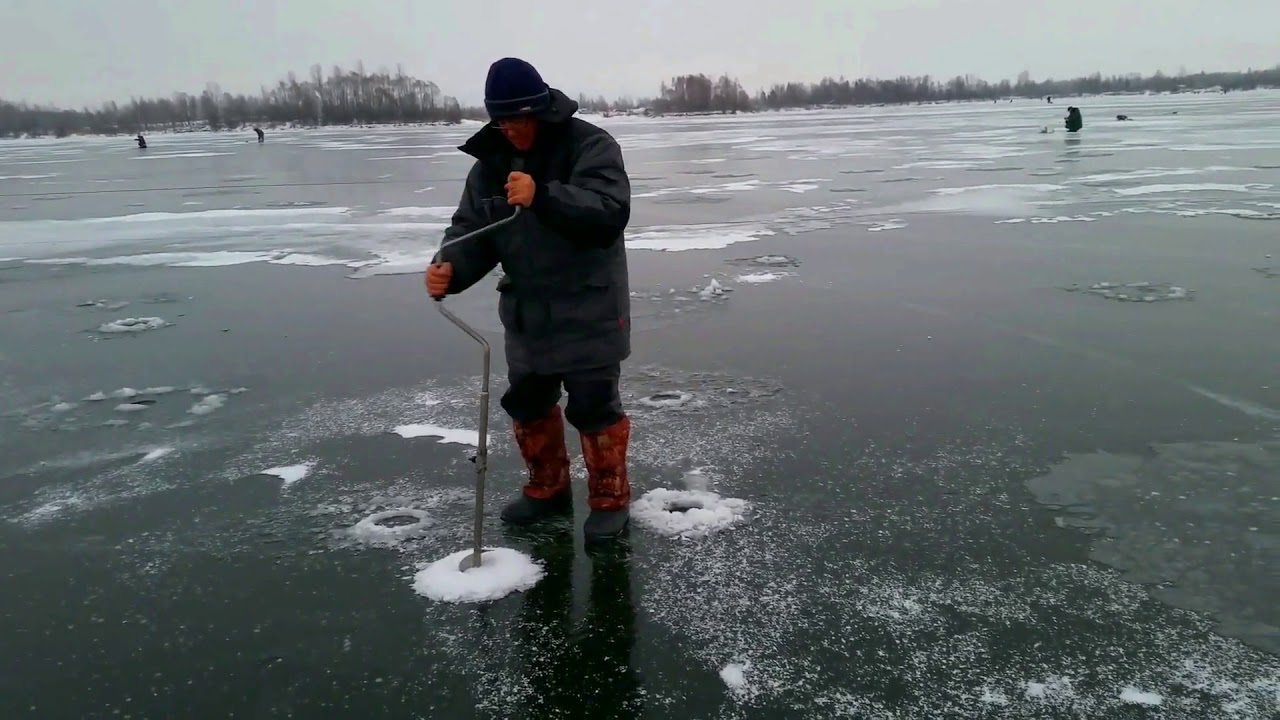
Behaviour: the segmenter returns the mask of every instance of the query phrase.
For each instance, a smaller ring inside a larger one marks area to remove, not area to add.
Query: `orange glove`
[[[507,192],[507,199],[509,204],[522,206],[526,208],[530,207],[534,197],[536,188],[535,182],[530,175],[520,172],[513,172],[509,174],[505,188]]]
[[[446,295],[453,271],[451,263],[447,262],[430,264],[425,275],[425,285],[430,296],[437,299],[442,298]]]

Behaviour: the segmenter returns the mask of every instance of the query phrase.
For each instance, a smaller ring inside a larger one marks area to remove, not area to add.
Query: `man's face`
[[[523,152],[528,151],[532,146],[536,137],[537,127],[537,119],[532,116],[520,116],[511,118],[503,118],[494,122],[498,129],[517,150]]]

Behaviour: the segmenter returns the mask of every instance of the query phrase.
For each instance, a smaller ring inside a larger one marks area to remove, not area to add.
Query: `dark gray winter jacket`
[[[630,311],[628,275],[623,233],[630,217],[630,187],[619,145],[606,131],[573,116],[579,105],[553,88],[551,109],[541,120],[535,145],[521,156],[522,171],[534,177],[536,189],[532,207],[511,225],[480,238],[443,248],[439,258],[454,265],[449,294],[463,292],[501,263],[499,315],[505,330],[506,360],[511,371],[552,374],[618,363],[630,355]],[[461,202],[445,235],[445,242],[512,214],[504,187],[517,152],[495,127],[486,126],[459,148],[477,159],[467,178]]]

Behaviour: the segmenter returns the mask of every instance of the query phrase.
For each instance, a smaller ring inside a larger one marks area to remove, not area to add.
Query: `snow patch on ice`
[[[1193,175],[1223,172],[1255,172],[1256,168],[1221,166],[1210,166],[1201,168],[1165,168],[1157,167],[1138,169],[1129,171],[1111,172],[1082,176],[1068,181],[1074,183],[1102,183],[1135,179],[1143,179],[1159,177]]]
[[[731,663],[722,668],[719,673],[722,680],[734,695],[744,699],[755,694],[754,689],[748,680],[747,674],[751,669],[751,662]]]
[[[1058,702],[1069,699],[1075,695],[1070,678],[1058,676],[1050,676],[1043,682],[1026,681],[1025,686],[1025,696],[1030,699],[1048,702]]]
[[[1077,284],[1063,289],[1069,292],[1083,292],[1119,302],[1140,302],[1145,303],[1189,300],[1193,298],[1195,292],[1185,287],[1164,283],[1150,283],[1145,281],[1128,283],[1104,282],[1093,283],[1086,288]]]
[[[410,207],[397,207],[384,210],[379,214],[383,215],[397,217],[426,217],[441,220],[450,220],[456,211],[455,207],[448,206],[418,207],[408,206]]]
[[[760,238],[775,235],[773,231],[761,224],[719,224],[651,226],[630,234],[625,241],[629,249],[679,252],[680,251],[720,249],[736,243],[755,241]]]
[[[1038,183],[1036,184],[989,184],[970,186],[940,188],[932,190],[934,194],[946,196],[1000,189],[1046,193],[1054,192],[1067,189],[1064,185]]]
[[[479,441],[479,434],[478,430],[451,428],[425,423],[400,425],[396,427],[391,431],[407,439],[426,437],[437,437],[441,444],[458,444],[478,447]]]
[[[186,411],[190,414],[200,416],[209,414],[221,408],[225,403],[225,396],[220,394],[210,394],[194,404]]]
[[[218,152],[195,152],[173,153],[155,154],[139,155],[130,159],[137,160],[177,159],[180,158],[198,158],[224,156],[232,155],[234,153]]]
[[[542,564],[524,553],[508,548],[485,548],[480,567],[462,571],[459,564],[474,551],[468,549],[456,552],[429,565],[415,574],[413,581],[414,592],[437,601],[455,603],[467,603],[495,601],[514,592],[522,592],[531,588],[542,579],[545,573]]]
[[[138,318],[125,318],[103,324],[97,330],[102,333],[137,333],[166,327],[170,324],[161,317],[140,317]]]
[[[1225,192],[1248,193],[1271,189],[1274,185],[1257,183],[1241,184],[1202,183],[1204,184],[1162,184],[1150,185],[1128,188],[1111,188],[1114,193],[1125,196],[1134,196],[1154,194],[1195,192]]]
[[[898,219],[894,219],[886,221],[868,225],[868,232],[879,232],[891,230],[903,229],[907,227],[906,223]]]
[[[1144,691],[1130,686],[1124,688],[1119,695],[1120,700],[1125,703],[1156,707],[1163,704],[1163,696],[1157,693]]]
[[[275,467],[263,470],[258,474],[278,477],[283,483],[283,487],[287,487],[302,480],[308,476],[314,465],[313,463],[308,463],[296,465]]]
[[[162,458],[175,452],[175,448],[171,447],[160,447],[148,451],[138,462],[151,462]]]
[[[779,189],[784,191],[798,194],[802,194],[809,191],[818,189],[820,186],[816,184],[810,183],[797,182],[795,183],[779,185]]]
[[[770,283],[786,277],[792,273],[745,273],[734,278],[736,282],[752,284]]]

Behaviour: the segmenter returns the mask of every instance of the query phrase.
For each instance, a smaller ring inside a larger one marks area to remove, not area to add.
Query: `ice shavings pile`
[[[650,491],[633,503],[631,509],[631,516],[640,526],[664,536],[686,539],[697,539],[725,530],[745,521],[749,505],[745,500],[734,498],[725,498],[713,492],[692,490],[675,490],[659,488]]]
[[[363,518],[350,529],[350,535],[365,544],[380,547],[389,547],[397,545],[407,539],[420,536],[434,524],[430,515],[426,510],[406,507],[402,507],[376,512]],[[398,520],[406,521],[399,524],[389,524]]]
[[[509,548],[487,548],[482,552],[482,566],[462,571],[460,565],[463,559],[473,553],[471,549],[459,551],[428,565],[414,575],[413,588],[417,593],[436,601],[455,603],[487,602],[497,600],[514,592],[522,592],[533,587],[545,574],[543,566],[528,555]]]

